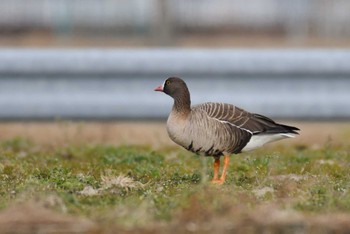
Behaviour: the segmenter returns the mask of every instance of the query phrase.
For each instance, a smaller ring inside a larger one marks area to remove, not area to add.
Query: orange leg
[[[228,155],[225,155],[224,158],[224,162],[223,171],[221,176],[220,181],[222,181],[223,184],[225,181],[227,170],[229,164],[230,158]]]
[[[227,170],[227,168],[229,164],[229,159],[230,159],[228,155],[225,155],[224,158],[224,164],[222,174],[219,180],[218,177],[218,172],[220,164],[220,159],[215,159],[214,166],[214,177],[212,181],[212,183],[213,183],[217,184],[222,185],[225,181]]]
[[[220,165],[220,158],[215,158],[214,165],[214,176],[212,182],[215,183],[215,181],[218,181],[218,176]]]

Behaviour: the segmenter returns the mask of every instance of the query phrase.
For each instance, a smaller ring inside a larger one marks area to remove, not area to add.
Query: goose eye
[[[166,81],[166,85],[169,85],[171,83],[168,79],[168,81]]]

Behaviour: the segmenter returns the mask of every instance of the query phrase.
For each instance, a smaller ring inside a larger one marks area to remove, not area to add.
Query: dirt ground
[[[317,37],[297,38],[292,39],[282,35],[262,34],[226,34],[224,33],[220,34],[214,33],[213,35],[203,34],[177,35],[165,45],[170,46],[189,48],[203,47],[216,48],[236,47],[259,48],[293,48],[297,47],[302,48],[320,48],[324,47],[341,48],[346,48],[350,46],[350,41],[346,38],[321,38]],[[0,38],[0,45],[3,47],[28,47],[43,48],[47,47],[66,48],[103,47],[140,47],[159,46],[159,41],[152,37],[142,36],[97,36],[97,37],[82,35],[74,35],[68,36],[53,34],[43,31],[34,31],[23,34],[13,35],[2,34]]]
[[[86,122],[82,121],[76,122],[67,121],[45,122],[0,122],[0,141],[12,139],[18,137],[27,138],[35,143],[54,146],[61,146],[67,144],[89,144],[136,145],[149,145],[156,148],[169,145],[174,145],[167,135],[166,129],[166,125],[165,121],[149,122]],[[350,138],[350,122],[307,122],[279,121],[287,124],[295,126],[301,129],[300,135],[294,139],[286,140],[274,144],[289,144],[306,145],[310,147],[319,147],[328,142],[335,144],[347,144]]]

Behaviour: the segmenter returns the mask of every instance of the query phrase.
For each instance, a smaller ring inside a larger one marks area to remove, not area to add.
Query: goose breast
[[[190,139],[191,137],[187,134],[189,127],[190,122],[188,121],[188,117],[184,116],[177,112],[172,111],[169,116],[167,122],[167,129],[166,127],[169,136],[174,142],[186,148],[185,146],[189,145],[191,141]]]

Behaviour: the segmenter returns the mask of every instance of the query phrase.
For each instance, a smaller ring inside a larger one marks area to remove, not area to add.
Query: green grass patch
[[[45,200],[47,196],[54,196],[59,202],[49,205],[52,209],[74,215],[86,217],[103,225],[115,224],[125,227],[144,226],[161,223],[170,223],[176,220],[205,220],[216,215],[220,217],[232,214],[232,208],[243,205],[245,210],[252,210],[261,205],[274,204],[280,207],[308,214],[325,214],[335,212],[350,213],[350,163],[349,146],[334,146],[327,144],[321,149],[312,149],[305,146],[282,147],[278,146],[249,153],[232,156],[226,183],[222,186],[211,185],[209,181],[213,175],[212,167],[213,159],[201,157],[185,151],[179,147],[170,147],[155,151],[149,147],[142,146],[74,145],[61,148],[52,148],[36,145],[25,139],[19,138],[0,143],[0,210],[14,203],[38,200]]]

